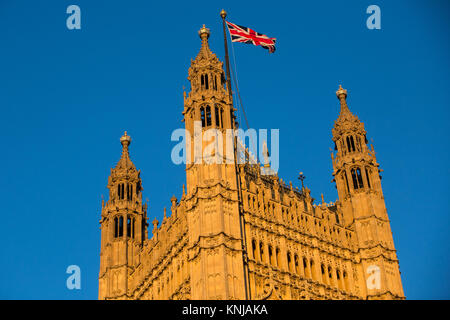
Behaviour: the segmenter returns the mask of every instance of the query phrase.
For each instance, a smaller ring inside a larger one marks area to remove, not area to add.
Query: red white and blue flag
[[[275,52],[275,46],[276,38],[270,38],[263,34],[256,32],[250,28],[237,25],[226,21],[231,37],[231,42],[238,42],[256,45],[256,46],[261,45],[264,49],[268,49],[270,54],[271,53]]]

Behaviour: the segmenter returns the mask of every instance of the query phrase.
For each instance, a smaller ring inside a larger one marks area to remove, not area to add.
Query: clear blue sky
[[[223,59],[223,43],[219,13],[222,7],[228,11],[231,22],[251,27],[278,39],[276,53],[271,55],[261,48],[240,44],[234,44],[241,93],[251,128],[280,128],[280,176],[297,184],[297,173],[302,170],[307,177],[305,182],[317,200],[323,192],[327,201],[334,201],[338,195],[331,181],[332,166],[330,158],[331,128],[340,111],[335,92],[340,82],[349,91],[348,104],[365,124],[369,139],[373,138],[379,162],[384,170],[382,184],[399,259],[405,293],[411,299],[450,298],[449,211],[449,62],[449,1],[259,1],[253,4],[248,1],[116,1],[58,0],[38,1],[0,0],[0,125],[2,130],[0,190],[2,242],[0,246],[0,299],[97,299],[100,233],[99,227],[101,195],[107,195],[107,179],[121,152],[119,139],[125,129],[132,136],[131,155],[136,166],[142,170],[145,197],[149,198],[149,218],[161,218],[164,206],[170,207],[170,198],[174,193],[179,199],[185,178],[184,168],[170,162],[171,131],[182,126],[182,85],[187,86],[187,68],[201,46],[197,31],[204,23],[211,29],[210,47]],[[82,30],[71,31],[66,28],[66,7],[72,4],[81,6]],[[70,291],[66,287],[66,267],[72,264],[80,265],[83,289]],[[373,3],[381,7],[381,30],[367,30],[365,9]]]

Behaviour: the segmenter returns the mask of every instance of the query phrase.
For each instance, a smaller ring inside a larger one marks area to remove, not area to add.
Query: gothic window
[[[123,229],[124,225],[122,224],[124,224],[123,217],[120,217],[119,220],[119,228],[118,237],[122,237],[123,235]]]
[[[121,188],[119,183],[117,186],[118,187],[117,191],[118,199],[120,199],[120,194]]]
[[[116,216],[114,219],[114,237],[117,238],[118,236],[118,219]]]
[[[217,90],[217,76],[214,76],[214,81],[213,86],[214,90]]]
[[[126,236],[129,237],[131,237],[131,235],[132,221],[130,217],[127,217],[127,232]]]
[[[211,116],[211,109],[209,105],[207,106],[206,107],[206,126],[211,126],[211,121],[212,123]]]
[[[220,117],[219,110],[218,106],[215,106],[215,125],[218,127],[220,127]]]
[[[261,262],[264,262],[264,248],[262,243],[260,241],[259,246],[260,252]]]
[[[209,75],[205,74],[205,89],[209,89],[209,85],[208,76]]]
[[[121,199],[123,200],[125,195],[125,191],[124,193],[125,189],[125,185],[123,184],[121,184]]]
[[[323,264],[321,264],[321,268],[322,280],[323,283],[327,283],[326,278],[325,268]]]
[[[289,251],[287,253],[287,258],[288,268],[289,272],[293,272],[291,257],[291,255]]]
[[[339,217],[338,213],[335,213],[336,224],[340,224]]]
[[[310,271],[308,264],[308,260],[305,258],[303,258],[303,265],[305,272],[306,277],[310,278],[309,277],[311,276]]]
[[[206,126],[205,115],[205,111],[204,107],[201,107],[200,110],[201,117],[202,127],[205,127]]]
[[[281,269],[281,258],[280,249],[278,248],[276,248],[276,266]]]
[[[363,188],[363,182],[360,168],[353,168],[351,171],[352,178],[353,182],[353,185],[355,190],[358,189]]]
[[[310,266],[311,278],[315,280],[317,280],[317,277],[315,267],[314,261],[311,258],[310,262]]]
[[[294,259],[295,267],[295,271],[296,269],[297,274],[300,274],[300,268],[297,254],[295,254]]]
[[[252,247],[253,257],[256,261],[257,258],[256,249],[256,241],[254,240],[252,240]]]
[[[220,108],[220,126],[221,128],[225,127],[223,125],[223,110],[224,109]]]
[[[371,188],[370,179],[370,169],[369,171],[367,167],[366,166],[365,171],[367,180],[368,188]]]
[[[134,240],[135,234],[135,218],[133,218],[132,225],[132,237]]]
[[[347,136],[347,139],[346,137],[347,142],[348,152],[354,152],[355,150],[355,145],[353,136]]]
[[[272,265],[274,265],[273,251],[271,246],[269,245],[268,249],[269,259],[269,263]]]

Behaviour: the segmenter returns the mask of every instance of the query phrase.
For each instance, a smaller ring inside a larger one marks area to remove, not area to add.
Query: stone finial
[[[156,216],[152,222],[153,226],[153,233],[154,235],[156,231],[158,226],[159,222],[156,218]]]
[[[347,90],[342,88],[341,84],[340,86],[339,84],[339,88],[336,92],[336,94],[339,100],[344,99],[347,97]]]
[[[203,41],[209,38],[210,32],[211,31],[207,28],[206,28],[204,24],[203,24],[202,28],[198,31],[198,33],[200,37]]]
[[[173,207],[175,207],[177,203],[177,199],[174,194],[171,199],[172,208]]]
[[[120,141],[123,147],[128,147],[130,145],[131,141],[131,137],[127,135],[127,131],[126,130],[124,134],[120,139]]]

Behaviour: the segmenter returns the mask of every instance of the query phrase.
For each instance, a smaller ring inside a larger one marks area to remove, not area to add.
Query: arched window
[[[371,188],[370,179],[370,169],[369,171],[367,167],[366,166],[365,171],[367,180],[368,188]]]
[[[321,264],[321,271],[322,277],[322,281],[325,285],[327,282],[326,277],[325,268],[323,264]]]
[[[296,253],[294,257],[295,271],[298,272],[296,273],[300,275],[301,271],[300,273],[300,267],[298,257]]]
[[[287,258],[288,268],[289,272],[293,272],[293,268],[292,264],[291,255],[289,251],[287,253]]]
[[[330,266],[328,266],[328,278],[331,285],[333,280],[332,274],[332,270]]]
[[[132,229],[131,231],[132,227],[132,221],[130,217],[127,217],[127,232],[126,236],[129,237],[131,237]]]
[[[276,248],[276,263],[277,267],[281,269],[281,256],[280,249],[278,248]]]
[[[263,261],[264,263],[265,258],[264,257],[264,247],[261,241],[259,244],[260,258],[262,263]]]
[[[256,241],[254,240],[252,240],[252,249],[253,257],[256,261],[257,257],[256,246]]]
[[[220,115],[218,106],[215,106],[215,125],[218,127],[220,127]]]
[[[135,234],[135,218],[133,218],[132,225],[132,237],[134,240]]]
[[[347,136],[346,140],[347,142],[347,146],[348,152],[354,152],[355,150],[355,145],[353,136]]]
[[[223,125],[223,110],[224,109],[220,108],[220,126],[221,128],[225,127]]]
[[[274,265],[274,260],[272,247],[269,245],[268,249],[269,259],[269,263],[272,265]]]
[[[122,237],[123,235],[123,229],[124,225],[122,224],[124,224],[123,217],[120,217],[119,220],[119,228],[118,237]]]
[[[211,126],[211,121],[212,123],[211,116],[211,109],[209,105],[207,106],[206,107],[206,126]]]
[[[213,85],[214,90],[217,90],[217,76],[214,76],[214,80]]]
[[[209,89],[209,85],[208,76],[209,75],[205,74],[205,89]]]
[[[352,176],[353,184],[355,190],[361,188],[363,188],[363,182],[360,168],[353,168],[351,171]]]
[[[205,127],[206,126],[205,115],[205,111],[204,107],[201,107],[200,110],[201,117],[202,127]]]
[[[310,263],[311,277],[312,279],[317,280],[318,278],[316,274],[315,265],[315,264],[313,259],[310,259]]]
[[[118,236],[118,219],[116,216],[114,219],[114,237],[117,238]]]
[[[121,199],[123,200],[125,196],[125,185],[123,184],[121,184]]]

